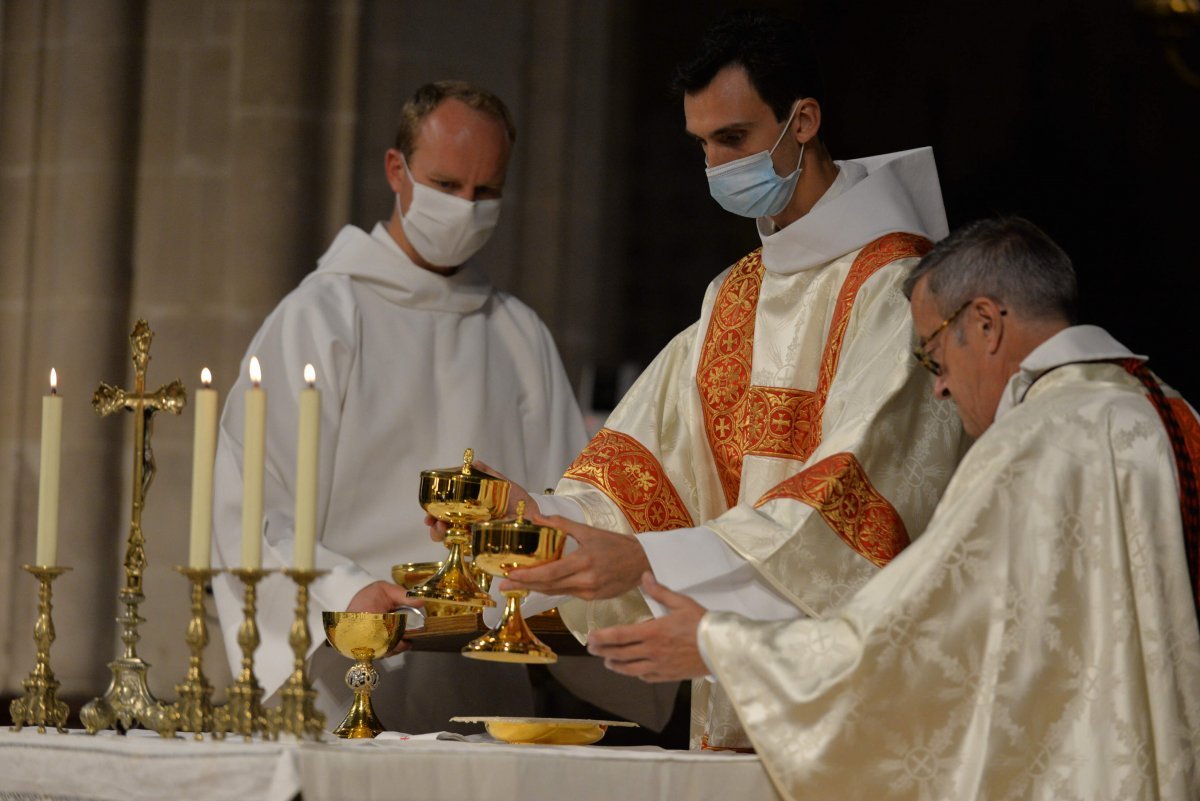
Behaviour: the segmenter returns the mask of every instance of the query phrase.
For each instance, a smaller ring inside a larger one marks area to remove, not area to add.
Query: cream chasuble
[[[311,587],[312,666],[322,708],[336,726],[351,699],[342,678],[349,663],[323,644],[320,611],[344,609],[354,594],[372,580],[390,580],[394,563],[443,559],[446,549],[430,540],[416,496],[420,470],[460,465],[464,448],[473,447],[480,459],[502,466],[515,481],[534,487],[550,486],[586,441],[581,416],[550,334],[534,312],[513,297],[496,290],[470,264],[449,278],[421,269],[406,257],[381,224],[371,234],[346,226],[312,272],[269,316],[246,352],[262,362],[268,410],[263,566],[276,569],[292,565],[298,398],[305,363],[314,364],[322,402],[316,567],[332,571]],[[534,712],[526,670],[464,659],[456,654],[419,653],[387,659],[375,706],[388,727],[415,732],[447,729],[452,715],[528,715]],[[215,565],[237,567],[240,559],[241,463],[246,370],[229,390],[220,428],[214,508]],[[291,672],[292,652],[287,639],[293,617],[294,586],[276,574],[258,586],[260,645],[255,668],[268,697]],[[235,640],[241,616],[241,586],[223,574],[213,584],[231,668],[237,672],[241,652]],[[564,660],[555,673],[571,684],[571,672],[608,673],[592,660]],[[629,680],[614,697],[643,701],[654,696]],[[612,699],[583,696],[608,708]]]
[[[1053,337],[1022,366],[992,427],[969,449],[924,534],[836,612],[822,620],[759,623],[726,613],[709,613],[698,634],[706,660],[730,696],[780,792],[787,798],[883,799],[1195,799],[1200,795],[1200,640],[1185,557],[1175,459],[1164,424],[1141,384],[1119,364],[1083,361],[1133,356],[1099,329],[1080,326]],[[1200,456],[1200,422],[1177,396],[1166,401],[1177,409],[1193,464]]]
[[[744,611],[745,600],[753,617],[822,616],[848,598],[923,529],[961,453],[961,429],[953,410],[931,401],[931,378],[911,360],[912,325],[901,285],[908,270],[946,230],[931,153],[926,149],[859,162],[839,162],[840,178],[809,214],[777,233],[763,232],[763,248],[747,256],[711,283],[697,324],[678,335],[646,370],[566,474],[550,504],[558,512],[574,500],[588,524],[640,535],[659,581],[714,608]],[[707,682],[693,683],[693,743],[722,748],[748,746],[724,697]],[[563,604],[563,618],[578,632],[648,617],[651,611],[636,590],[612,601]]]

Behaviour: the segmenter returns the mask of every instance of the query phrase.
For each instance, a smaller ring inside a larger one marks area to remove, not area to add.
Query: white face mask
[[[415,181],[405,159],[403,163],[412,188],[412,198],[407,215],[401,211],[399,194],[396,202],[405,236],[422,258],[436,267],[455,267],[461,265],[482,248],[490,237],[499,219],[501,199],[472,201],[442,192]]]

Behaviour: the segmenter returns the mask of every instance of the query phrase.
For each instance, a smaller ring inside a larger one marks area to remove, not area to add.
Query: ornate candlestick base
[[[124,644],[124,651],[121,657],[108,664],[113,676],[104,696],[91,700],[81,710],[80,717],[89,735],[113,727],[122,734],[139,723],[165,737],[173,737],[177,723],[175,712],[170,706],[155,699],[148,687],[147,672],[150,666],[137,655],[135,647],[140,638],[137,628],[139,623],[144,621],[136,612],[144,596],[131,583],[121,590],[119,595],[126,608],[124,615],[116,620],[122,627],[121,638]]]
[[[214,731],[214,708],[212,702],[213,688],[202,670],[203,651],[209,640],[205,617],[204,597],[205,586],[219,570],[176,566],[176,570],[187,578],[191,585],[191,616],[186,632],[185,640],[191,652],[187,673],[183,682],[174,686],[178,697],[174,706],[180,731],[194,732],[195,740],[203,739],[203,733]]]
[[[227,693],[228,698],[226,704],[214,712],[214,735],[221,739],[227,732],[240,733],[247,742],[256,734],[260,734],[266,739],[274,739],[277,733],[275,724],[265,712],[262,705],[263,690],[254,672],[254,652],[260,643],[256,617],[256,586],[271,570],[239,568],[230,570],[244,585],[244,617],[239,629],[237,640],[243,654],[241,671]]]
[[[326,725],[325,715],[315,708],[316,692],[309,679],[306,666],[308,651],[312,641],[308,620],[308,585],[329,571],[288,569],[283,571],[297,586],[295,617],[289,633],[289,642],[294,652],[294,667],[293,672],[280,691],[281,699],[280,707],[272,711],[277,730],[300,739],[309,736],[320,741]]]
[[[25,692],[22,698],[11,700],[10,711],[13,723],[11,731],[19,731],[26,725],[36,725],[39,733],[45,733],[47,725],[54,726],[58,732],[65,733],[68,708],[65,703],[57,700],[56,692],[59,685],[49,665],[49,651],[55,635],[51,612],[51,582],[71,567],[22,565],[23,569],[32,574],[39,582],[39,598],[38,615],[34,630],[34,640],[36,644],[36,665],[30,675],[22,682]]]

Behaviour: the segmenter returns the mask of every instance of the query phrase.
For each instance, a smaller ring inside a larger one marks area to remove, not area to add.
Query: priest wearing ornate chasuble
[[[576,537],[580,548],[555,564],[511,574],[531,589],[588,599],[560,605],[561,616],[577,632],[651,616],[652,608],[636,588],[641,572],[650,566],[660,581],[711,606],[765,619],[824,615],[847,599],[924,528],[961,452],[961,429],[952,412],[931,402],[929,377],[909,357],[912,327],[901,285],[908,268],[947,230],[932,152],[924,149],[853,161],[832,161],[818,137],[821,119],[818,81],[801,30],[788,20],[762,14],[735,16],[710,30],[702,55],[679,73],[688,132],[703,146],[712,195],[727,211],[756,218],[763,245],[712,281],[697,323],[674,338],[637,381],[549,498],[534,497],[543,513]],[[699,682],[693,688],[693,746],[748,747],[719,689]]]
[[[980,437],[966,454],[925,532],[836,612],[820,620],[765,622],[713,612],[648,580],[646,589],[672,612],[654,621],[594,633],[588,646],[617,671],[656,682],[712,672],[726,690],[779,791],[789,799],[1194,799],[1200,797],[1200,640],[1196,611],[1200,548],[1200,422],[1190,406],[1146,368],[1146,363],[1098,327],[1071,325],[1076,280],[1068,257],[1031,223],[1016,219],[979,222],[945,239],[920,265],[910,281],[920,360],[936,373],[935,393],[954,402],[968,432]]]

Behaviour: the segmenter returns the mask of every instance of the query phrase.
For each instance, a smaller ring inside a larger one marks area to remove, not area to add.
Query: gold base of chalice
[[[470,545],[470,524],[496,519],[506,513],[510,483],[472,467],[473,451],[468,448],[465,452],[462,467],[421,471],[419,491],[419,501],[423,509],[435,519],[450,524],[444,542],[449,551],[446,559],[434,575],[409,591],[408,596],[422,598],[435,604],[463,607],[460,611],[496,605],[489,595],[480,588],[464,558],[463,548]]]
[[[370,695],[379,682],[379,675],[373,666],[373,660],[388,654],[399,642],[404,632],[406,619],[404,613],[330,612],[322,612],[323,625],[328,642],[343,656],[357,661],[346,672],[345,683],[355,694],[352,706],[345,718],[332,733],[341,738],[373,738],[386,731],[373,710]]]
[[[475,563],[480,569],[494,576],[506,576],[510,570],[520,567],[530,567],[561,558],[566,535],[560,530],[527,522],[524,518],[524,501],[518,503],[517,516],[514,520],[485,522],[473,526],[473,548]],[[474,659],[521,663],[555,663],[558,656],[532,633],[521,614],[521,602],[529,593],[525,590],[509,590],[504,592],[507,600],[502,618],[495,628],[464,646],[461,654]]]

